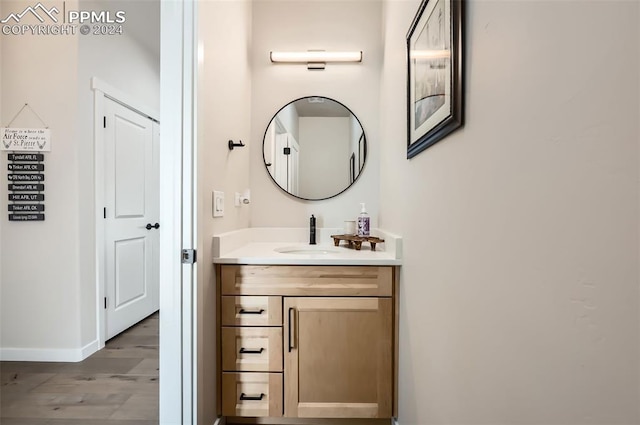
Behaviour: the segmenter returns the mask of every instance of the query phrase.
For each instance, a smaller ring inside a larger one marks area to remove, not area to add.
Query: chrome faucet
[[[316,243],[316,219],[314,215],[312,215],[310,219],[310,245],[315,245]]]

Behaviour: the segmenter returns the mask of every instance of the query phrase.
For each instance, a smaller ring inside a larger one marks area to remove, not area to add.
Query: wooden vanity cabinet
[[[220,265],[221,289],[222,414],[226,416],[258,416],[300,418],[389,418],[393,416],[394,404],[395,272],[392,266],[274,266]],[[251,394],[241,389],[245,379],[263,382]],[[239,358],[241,349],[255,353]]]

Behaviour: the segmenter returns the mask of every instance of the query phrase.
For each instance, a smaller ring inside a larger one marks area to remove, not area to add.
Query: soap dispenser
[[[364,202],[360,203],[361,207],[361,212],[357,220],[357,235],[361,237],[365,237],[370,235],[370,218],[366,211],[365,204]]]

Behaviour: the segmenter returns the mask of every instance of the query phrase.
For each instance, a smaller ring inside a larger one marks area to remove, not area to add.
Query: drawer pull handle
[[[292,336],[292,332],[294,316],[292,313],[294,313],[294,308],[290,307],[288,311],[289,320],[288,333],[288,352],[291,352],[294,347],[293,344]]]
[[[265,311],[264,309],[256,310],[250,310],[240,309],[239,312],[239,314],[251,314],[260,315],[264,313]]]
[[[239,353],[244,354],[261,354],[264,350],[264,348],[260,348],[259,350],[254,350],[246,349],[243,347],[241,347]]]
[[[248,401],[258,401],[262,400],[265,395],[266,394],[262,393],[258,396],[248,396],[244,393],[242,393],[240,397],[240,400],[243,401],[247,400]]]

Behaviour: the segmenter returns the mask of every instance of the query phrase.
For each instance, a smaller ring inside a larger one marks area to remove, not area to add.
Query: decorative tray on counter
[[[376,244],[379,243],[383,243],[385,239],[381,239],[377,237],[369,236],[364,236],[348,235],[344,234],[342,235],[331,235],[334,241],[334,246],[339,246],[341,240],[348,241],[348,248],[354,248],[354,246],[356,250],[361,250],[362,244],[364,242],[368,242],[371,246],[371,250],[375,252]]]

